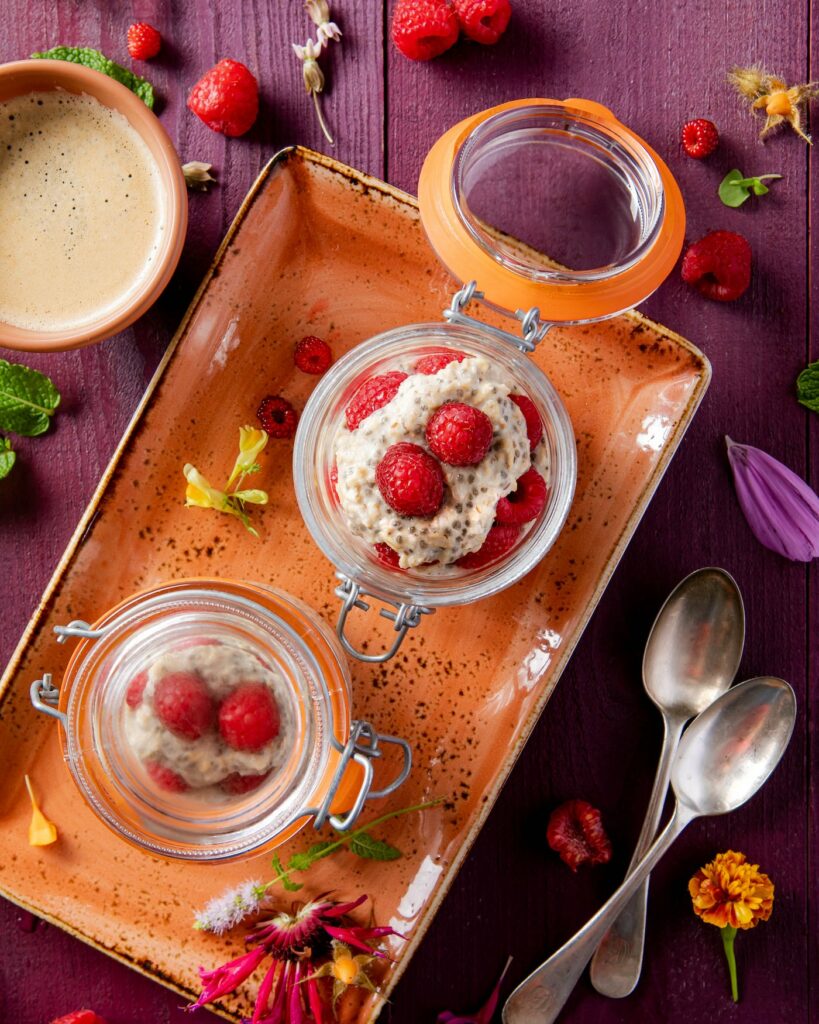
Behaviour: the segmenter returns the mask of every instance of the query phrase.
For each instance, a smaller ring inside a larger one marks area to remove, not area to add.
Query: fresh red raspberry
[[[262,401],[257,411],[257,417],[262,427],[271,438],[288,439],[293,437],[296,431],[298,416],[292,405],[281,396],[266,396]]]
[[[544,479],[534,468],[530,468],[518,479],[516,490],[498,501],[495,516],[497,522],[503,524],[520,525],[536,519],[545,507],[547,499],[547,487]]]
[[[511,525],[494,525],[489,531],[480,549],[462,556],[454,563],[462,568],[471,569],[481,568],[495,561],[510,550],[516,542],[520,533],[520,527]]]
[[[485,45],[492,45],[498,42],[508,25],[512,12],[509,0],[453,0],[454,6],[461,29],[472,40]]]
[[[243,795],[256,789],[269,777],[269,772],[259,775],[242,775],[237,772],[234,772],[224,778],[220,783],[220,787],[223,791],[232,795]]]
[[[175,672],[162,677],[155,686],[153,697],[153,706],[158,719],[175,735],[188,740],[197,740],[212,726],[215,715],[213,700],[202,679],[196,674],[189,672]]]
[[[426,375],[433,375],[454,361],[460,362],[467,358],[467,354],[462,352],[452,351],[445,353],[437,353],[425,356],[419,359],[414,367],[414,372]]]
[[[702,295],[713,300],[727,302],[739,298],[750,285],[752,256],[751,248],[745,237],[733,232],[720,230],[712,232],[688,247],[682,261],[681,274],[684,281],[698,289]]]
[[[387,404],[394,398],[401,384],[407,378],[407,374],[399,371],[392,371],[369,379],[359,387],[347,406],[345,412],[347,426],[351,431],[357,429],[361,422],[373,413]]]
[[[681,139],[683,147],[687,155],[696,159],[701,159],[707,157],[717,149],[719,141],[719,136],[717,128],[710,120],[700,118],[684,123],[681,133]]]
[[[155,784],[162,789],[171,792],[181,793],[187,791],[189,787],[183,778],[167,766],[158,761],[152,760],[148,760],[145,765],[147,772]]]
[[[531,450],[533,451],[543,436],[543,425],[541,417],[533,401],[527,395],[509,394],[510,400],[518,406],[524,417]]]
[[[130,56],[137,60],[147,60],[155,56],[159,53],[161,45],[161,36],[158,30],[149,24],[144,22],[131,24],[127,32],[127,46]]]
[[[253,752],[259,750],[273,740],[278,735],[280,728],[280,717],[278,707],[268,687],[261,683],[242,683],[223,700],[219,710],[219,731],[225,743],[233,749]]]
[[[223,59],[206,73],[194,86],[189,95],[187,103],[190,110],[195,114],[211,129],[231,137],[240,136],[249,130],[256,120],[259,103],[258,85],[255,77],[244,64],[230,59]]]
[[[379,561],[393,568],[400,568],[400,557],[397,551],[396,551],[387,544],[382,542],[379,542],[374,545],[374,549]]]
[[[407,442],[403,442],[389,446],[376,470],[375,477],[380,493],[390,508],[402,515],[426,517],[434,515],[440,507],[443,500],[445,480],[440,465],[431,455],[418,445]]]
[[[148,681],[148,676],[147,672],[143,671],[134,676],[128,686],[126,693],[126,703],[130,708],[135,709],[141,704],[144,691]]]
[[[612,846],[603,826],[601,812],[584,800],[575,799],[566,802],[554,810],[550,817],[547,829],[547,840],[549,845],[575,873],[581,864],[597,865],[608,863],[612,855]]]
[[[417,61],[428,61],[449,49],[458,40],[459,30],[457,18],[447,0],[399,0],[392,17],[391,34],[394,44],[405,57]]]
[[[439,408],[428,421],[425,436],[432,453],[444,463],[455,466],[471,466],[480,463],[491,446],[493,435],[493,424],[484,412],[468,404],[449,401]]]
[[[294,361],[297,368],[308,374],[321,375],[332,365],[332,353],[328,343],[315,336],[306,336],[296,343],[294,354]]]

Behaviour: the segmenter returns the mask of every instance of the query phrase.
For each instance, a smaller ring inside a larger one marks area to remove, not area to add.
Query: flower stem
[[[316,90],[312,90],[312,95],[319,123],[323,133],[331,145],[334,145],[334,141],[323,116],[318,92]]]
[[[737,933],[737,929],[729,925],[721,929],[722,939],[729,970],[732,998],[736,1004],[739,1000],[736,962],[734,950],[734,941]]]

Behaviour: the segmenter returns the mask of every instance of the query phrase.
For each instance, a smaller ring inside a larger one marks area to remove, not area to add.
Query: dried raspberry
[[[189,94],[187,105],[210,129],[228,136],[239,136],[248,131],[255,121],[258,113],[259,100],[258,85],[254,76],[243,63],[229,59],[222,59],[198,81]]]
[[[175,672],[162,677],[156,685],[153,695],[153,706],[158,719],[175,735],[188,740],[197,740],[213,725],[215,710],[212,698],[203,681],[198,675],[188,672]]]
[[[515,491],[499,500],[496,508],[495,517],[497,522],[503,524],[521,525],[537,518],[545,508],[547,497],[547,487],[544,479],[534,468],[530,468],[518,479]]]
[[[469,357],[466,353],[455,351],[450,351],[445,353],[437,353],[421,357],[416,363],[414,367],[414,372],[426,375],[433,375],[454,361],[460,362]]]
[[[70,1013],[53,1020],[50,1024],[107,1024],[107,1021],[93,1011],[86,1009],[82,1009]]]
[[[126,693],[126,703],[130,708],[135,709],[141,704],[144,691],[148,681],[148,673],[144,671],[137,674],[131,681],[128,686]]]
[[[294,354],[294,361],[297,368],[308,374],[321,375],[332,365],[332,353],[328,343],[315,336],[306,336],[296,343]]]
[[[269,777],[269,772],[259,775],[242,775],[237,772],[233,772],[222,780],[219,785],[223,791],[232,795],[243,795],[256,789]]]
[[[225,698],[219,709],[219,728],[221,736],[228,745],[236,750],[257,751],[273,740],[278,735],[280,728],[280,717],[278,707],[268,687],[261,683],[242,683]]]
[[[466,36],[479,43],[486,45],[492,45],[498,42],[508,25],[512,12],[509,0],[453,0],[455,9],[461,28]]]
[[[517,405],[524,417],[531,450],[533,451],[543,436],[543,425],[541,417],[534,403],[527,395],[509,394],[510,400]]]
[[[379,542],[374,545],[374,549],[379,561],[393,568],[400,568],[400,557],[398,553],[386,543]]]
[[[267,396],[262,401],[257,411],[257,416],[262,427],[271,438],[288,439],[293,437],[296,431],[298,417],[292,405],[286,400],[280,396]]]
[[[700,118],[686,122],[683,126],[681,134],[682,145],[687,155],[696,159],[701,159],[708,156],[718,148],[719,136],[716,126],[709,120]]]
[[[689,247],[684,255],[681,268],[683,281],[695,287],[707,298],[724,302],[736,300],[746,291],[750,283],[752,255],[750,245],[744,237],[734,232],[720,230],[710,233]]]
[[[439,408],[428,421],[425,434],[427,442],[432,452],[444,463],[455,466],[471,466],[480,463],[489,449],[493,436],[493,424],[485,413],[471,405],[457,402],[448,402]]]
[[[511,525],[494,525],[489,531],[480,549],[462,556],[454,563],[462,568],[471,569],[481,568],[495,561],[510,550],[516,542],[520,533],[520,527]]]
[[[410,60],[423,61],[431,59],[448,49],[457,41],[459,32],[458,22],[447,0],[399,0],[394,12],[391,27],[391,34],[393,41],[400,52]]]
[[[380,493],[390,508],[404,516],[432,516],[438,511],[443,500],[444,488],[444,477],[439,463],[420,446],[405,441],[389,447],[376,469],[375,477]]]
[[[146,22],[131,24],[127,32],[127,46],[130,56],[137,60],[146,60],[155,56],[159,53],[161,45],[161,36],[158,30]]]
[[[351,431],[357,429],[361,422],[373,413],[387,404],[394,398],[400,386],[407,377],[407,374],[399,371],[392,371],[385,374],[376,376],[365,381],[358,389],[347,406],[345,412],[347,426]]]
[[[150,760],[145,763],[146,770],[155,784],[161,788],[170,792],[175,792],[180,793],[188,790],[188,786],[184,779],[170,768],[158,761]]]
[[[603,827],[600,811],[584,800],[575,799],[566,802],[554,810],[550,817],[547,830],[547,840],[549,845],[574,872],[579,866],[586,863],[592,865],[609,863],[612,855],[611,843]]]

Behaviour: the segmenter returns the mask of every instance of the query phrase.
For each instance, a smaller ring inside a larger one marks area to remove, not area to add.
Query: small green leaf
[[[751,188],[755,195],[760,196],[768,193],[769,189],[762,182],[757,179],[752,183]]]
[[[385,841],[376,839],[367,833],[360,833],[353,838],[349,845],[351,852],[364,859],[380,861],[391,861],[399,858],[403,855],[400,850]]]
[[[278,854],[275,854],[272,860],[272,864],[278,876],[276,881],[280,881],[286,891],[293,892],[300,890],[303,886],[301,884],[293,882],[288,876],[288,869],[285,869]]]
[[[723,204],[732,208],[736,208],[742,205],[749,197],[750,193],[748,188],[744,183],[742,172],[735,168],[727,174],[719,185],[718,192],[719,197]]]
[[[819,360],[809,364],[799,375],[796,382],[796,386],[798,401],[810,410],[819,413]]]
[[[60,402],[60,394],[48,377],[21,364],[12,364],[0,358],[0,430],[16,433],[25,436],[37,436],[47,431],[51,418]]]
[[[0,479],[5,478],[10,472],[13,467],[16,460],[16,453],[12,450],[10,441],[6,438],[0,438]]]
[[[328,855],[329,848],[336,846],[335,842],[328,840],[314,844],[306,851],[292,855],[288,862],[288,870],[306,871],[318,860]]]
[[[61,60],[82,65],[104,74],[120,83],[137,95],[149,109],[153,109],[155,100],[153,87],[147,80],[109,59],[98,50],[86,47],[77,47],[57,46],[47,51],[32,53],[32,58]]]

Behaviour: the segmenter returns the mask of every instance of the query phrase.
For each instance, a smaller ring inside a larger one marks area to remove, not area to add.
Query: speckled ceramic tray
[[[182,464],[189,460],[220,478],[233,462],[236,425],[249,420],[265,393],[282,393],[301,408],[312,380],[292,367],[292,342],[308,332],[327,338],[336,354],[389,327],[438,318],[455,287],[427,246],[412,197],[306,150],[282,153],[266,168],[241,209],[40,603],[0,686],[0,736],[5,782],[0,793],[0,891],[9,898],[185,995],[195,993],[198,965],[214,966],[239,947],[240,937],[218,940],[191,930],[191,911],[224,887],[251,875],[269,877],[268,859],[206,868],[156,860],[116,839],[86,808],[61,760],[56,723],[33,712],[28,684],[48,669],[59,679],[70,651],[54,642],[52,627],[76,617],[94,619],[122,597],[163,579],[201,574],[266,580],[290,590],[334,622],[337,607],[331,566],[313,544],[296,511],[290,472],[291,443],[271,442],[258,483],[271,493],[270,506],[253,514],[262,538],[256,542],[231,518],[183,506]],[[410,636],[398,658],[383,666],[354,665],[354,714],[413,741],[416,759],[408,784],[379,811],[436,796],[445,798],[435,809],[391,821],[383,832],[405,855],[388,865],[341,855],[314,867],[300,896],[332,888],[345,898],[365,892],[374,896],[377,918],[408,936],[390,948],[397,961],[382,975],[379,994],[344,1002],[340,1017],[349,1024],[373,1020],[420,940],[542,709],[707,387],[710,371],[706,359],[686,341],[634,313],[604,324],[550,331],[534,357],[550,376],[572,416],[578,442],[579,474],[575,503],[558,542],[538,569],[503,595],[468,607],[439,611]],[[35,850],[25,843],[29,814],[22,773],[30,773],[60,831],[59,844]],[[252,990],[216,1007],[233,1020],[250,1005]],[[358,617],[358,630],[379,620]]]

